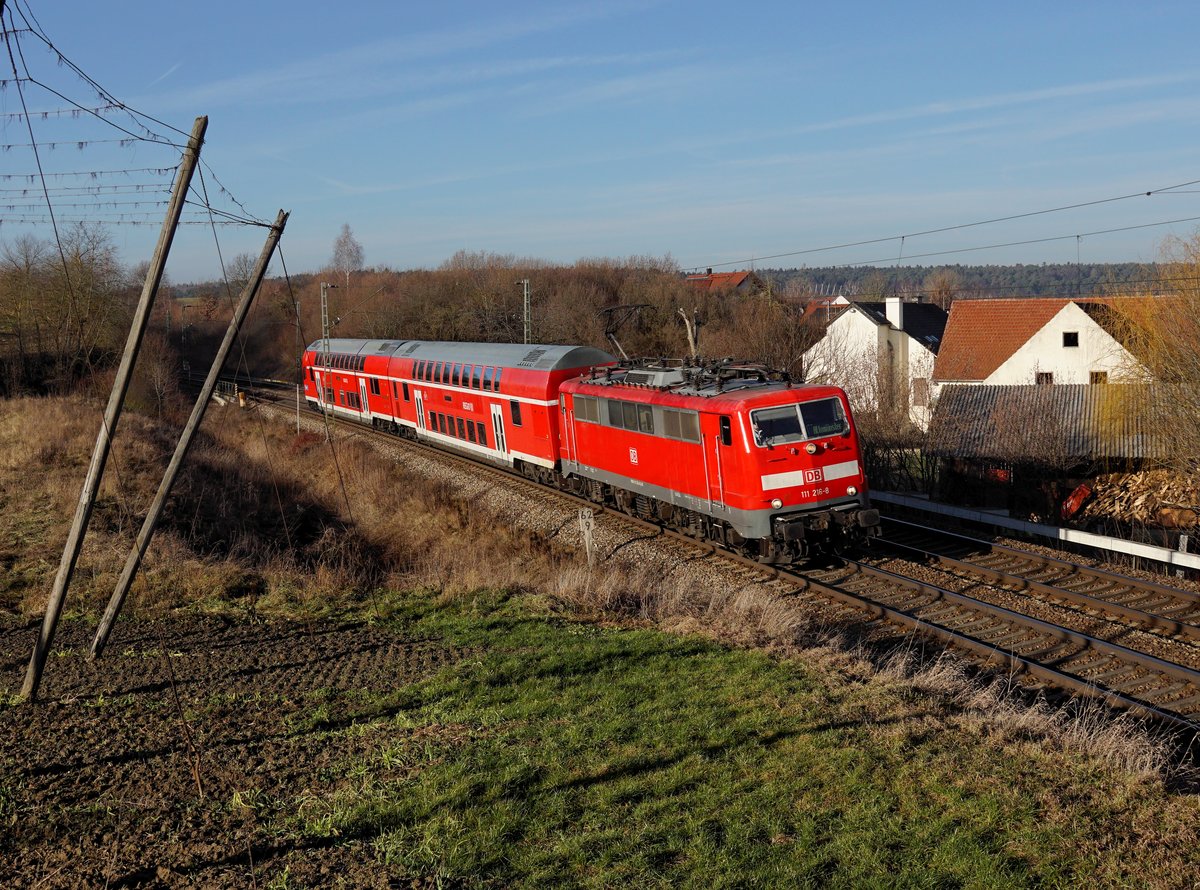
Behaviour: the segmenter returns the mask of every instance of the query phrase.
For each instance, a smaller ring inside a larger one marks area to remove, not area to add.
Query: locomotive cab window
[[[850,430],[840,400],[835,397],[797,404],[780,406],[752,411],[750,417],[755,443],[761,447],[768,447],[816,438],[841,435]]]

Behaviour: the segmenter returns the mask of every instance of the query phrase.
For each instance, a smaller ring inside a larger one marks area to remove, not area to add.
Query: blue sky
[[[202,5],[127,0],[116,4],[23,0],[61,51],[107,90],[131,106],[186,131],[198,113],[211,118],[203,157],[213,173],[256,216],[270,219],[280,207],[293,212],[282,247],[290,271],[314,271],[327,262],[342,224],[350,224],[371,266],[434,267],[462,248],[568,263],[580,258],[670,254],[684,267],[792,266],[874,262],[985,263],[1152,260],[1166,234],[1191,235],[1198,223],[1150,224],[1200,216],[1200,187],[997,224],[852,248],[763,258],[1148,191],[1200,179],[1200,63],[1193,52],[1200,11],[1195,3],[834,4],[625,0],[600,3],[341,3],[212,0]],[[41,158],[50,170],[141,168],[175,163],[169,151],[153,144],[60,146]],[[169,270],[177,281],[214,276],[218,267],[211,230],[191,225],[178,238]],[[36,170],[12,86],[0,93],[1,174]],[[98,100],[26,35],[20,38],[28,70],[84,105]],[[64,116],[32,121],[38,141],[95,140],[119,135],[92,121]],[[145,226],[113,228],[114,237],[129,263],[147,257],[158,230]],[[224,256],[260,250],[263,230],[222,227]],[[58,109],[64,103],[27,84],[30,109]],[[0,239],[20,232],[18,210],[1,210]],[[1064,240],[985,250],[971,248],[1057,236]],[[1148,228],[1104,235],[1090,233],[1140,224]]]

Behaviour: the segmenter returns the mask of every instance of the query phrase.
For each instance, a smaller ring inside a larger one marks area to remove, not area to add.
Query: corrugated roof
[[[1111,384],[1105,385],[963,385],[942,387],[929,431],[929,449],[933,454],[1016,463],[1038,463],[1058,466],[1098,459],[1169,459],[1174,448],[1162,407],[1173,397],[1171,387],[1153,384],[1141,385]]]

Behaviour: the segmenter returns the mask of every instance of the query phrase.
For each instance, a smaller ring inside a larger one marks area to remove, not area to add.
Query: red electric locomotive
[[[565,427],[560,450],[561,473],[594,500],[611,499],[627,511],[654,518],[769,561],[785,561],[855,546],[878,532],[879,514],[869,504],[857,437],[845,393],[837,387],[797,385],[760,367],[719,363],[704,367],[669,367],[659,363],[628,363],[564,383],[559,401]]]
[[[879,513],[870,508],[855,430],[844,391],[835,387],[797,385],[758,366],[721,363],[700,367],[673,367],[660,363],[617,363],[613,357],[592,347],[336,339],[311,344],[304,355],[306,397],[314,408],[519,469],[527,475],[770,561],[786,561],[854,546],[878,531]]]

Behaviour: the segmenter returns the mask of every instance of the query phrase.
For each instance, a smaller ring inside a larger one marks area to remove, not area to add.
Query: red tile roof
[[[744,270],[735,272],[698,274],[688,275],[686,280],[697,288],[710,291],[733,290],[740,288],[749,278],[756,286],[761,287],[761,282],[753,271]]]

